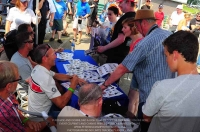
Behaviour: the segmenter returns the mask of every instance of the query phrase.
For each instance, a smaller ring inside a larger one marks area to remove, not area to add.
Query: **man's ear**
[[[6,86],[6,89],[9,93],[11,90],[12,84],[10,83],[9,82]]]
[[[174,61],[178,59],[180,55],[181,54],[177,51],[173,51],[173,59]]]

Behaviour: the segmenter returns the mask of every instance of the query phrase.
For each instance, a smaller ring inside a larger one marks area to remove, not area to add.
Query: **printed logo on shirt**
[[[56,92],[57,91],[56,88],[53,87],[52,90],[52,92]]]

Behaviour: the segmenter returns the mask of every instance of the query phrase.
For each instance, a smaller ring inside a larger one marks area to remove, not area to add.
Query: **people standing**
[[[156,22],[158,26],[162,28],[164,17],[163,6],[161,3],[158,7],[158,11],[155,12],[155,18],[157,19]]]

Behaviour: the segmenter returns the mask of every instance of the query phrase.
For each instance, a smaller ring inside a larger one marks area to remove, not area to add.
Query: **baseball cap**
[[[19,0],[22,2],[28,1],[30,0]]]
[[[123,0],[117,0],[115,1],[119,3],[125,1]],[[134,2],[136,0],[128,0],[128,2]]]
[[[163,8],[163,5],[161,3],[158,8]]]
[[[183,9],[183,5],[179,5],[175,8],[179,9]]]

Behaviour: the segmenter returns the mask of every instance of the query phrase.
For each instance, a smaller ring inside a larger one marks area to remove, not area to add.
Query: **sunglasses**
[[[14,80],[8,83],[17,82],[19,81],[23,79],[20,78],[15,80]]]
[[[200,16],[196,16],[199,17],[200,17]]]
[[[26,41],[23,43],[33,43],[35,41],[32,40],[28,40],[30,41]]]

